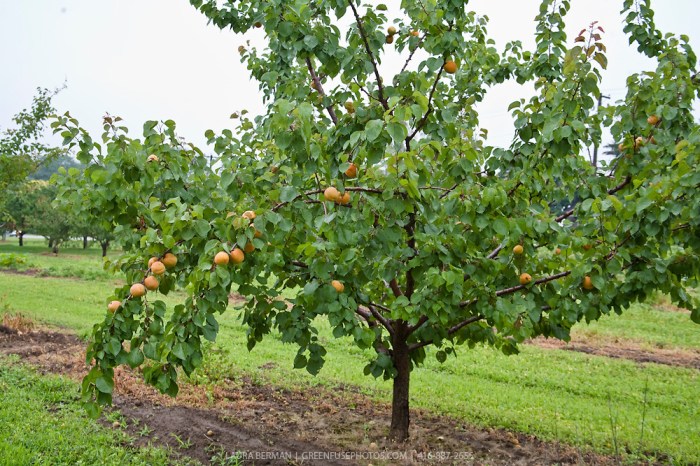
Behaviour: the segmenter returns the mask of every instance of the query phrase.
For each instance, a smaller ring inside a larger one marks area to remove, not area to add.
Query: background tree
[[[384,5],[337,0],[326,2],[223,2],[191,0],[216,26],[242,33],[258,25],[266,28],[266,49],[238,49],[269,104],[266,114],[252,121],[244,117],[235,132],[206,133],[223,167],[214,173],[200,150],[177,137],[173,121],[145,123],[142,139],[131,139],[115,119],[106,119],[102,141],[97,143],[67,114],[53,125],[78,151],[78,160],[88,165],[84,175],[70,169],[58,197],[78,212],[89,212],[112,224],[127,253],[118,263],[134,286],[116,289],[104,321],[96,327],[86,358],[95,364],[83,382],[83,396],[92,410],[110,401],[116,364],[143,365],[145,381],[174,396],[177,392],[177,367],[189,374],[202,362],[201,339],[215,340],[218,327],[215,315],[225,310],[232,284],[248,299],[242,311],[251,348],[273,329],[299,348],[293,365],[317,374],[326,354],[315,327],[316,318],[327,317],[336,337],[350,336],[359,347],[376,350],[364,373],[393,380],[391,437],[400,441],[408,437],[410,372],[431,353],[442,362],[460,345],[488,344],[512,355],[521,341],[540,335],[568,340],[572,325],[617,312],[661,289],[700,323],[700,311],[685,290],[697,284],[699,239],[700,131],[690,112],[697,90],[691,79],[697,61],[684,36],[662,35],[655,27],[648,1],[624,0],[625,30],[641,52],[658,60],[656,71],[630,76],[626,100],[597,110],[595,104],[606,59],[601,29],[594,22],[568,43],[563,24],[569,2],[542,1],[536,24],[536,50],[526,52],[519,42],[509,43],[500,54],[486,36],[486,19],[469,11],[464,1],[405,2],[391,21]],[[487,145],[474,107],[492,87],[507,80],[535,83],[535,96],[512,103],[514,139],[507,149]],[[622,141],[624,155],[607,176],[600,176],[581,153],[584,147],[599,144],[603,127],[609,127],[615,140]],[[158,275],[161,293],[179,284],[190,296],[166,318],[165,304],[146,295],[141,282],[150,274]],[[390,50],[399,52],[406,62],[390,74],[379,65]],[[168,270],[147,261],[149,255],[164,260],[173,253],[178,262]],[[551,208],[560,199],[573,199],[576,192],[580,201],[562,213]]]
[[[44,182],[39,182],[39,186],[36,191],[34,209],[29,220],[29,227],[32,232],[43,236],[48,240],[49,246],[54,254],[58,254],[60,246],[76,234],[77,219],[58,208],[53,206],[56,196],[57,188]]]
[[[38,214],[37,205],[38,194],[43,183],[33,181],[14,185],[10,188],[6,188],[4,195],[4,206],[6,214],[6,220],[5,227],[16,231],[20,247],[24,245],[23,240],[31,225],[32,219],[36,218]]]
[[[12,184],[24,181],[28,175],[35,171],[41,164],[48,163],[63,153],[63,149],[48,145],[43,141],[45,125],[48,119],[55,111],[52,105],[51,100],[59,90],[53,91],[46,89],[38,88],[30,109],[24,109],[12,118],[17,127],[4,130],[0,139],[0,192]]]
[[[90,218],[75,217],[75,222],[74,233],[83,238],[83,248],[85,249],[89,247],[89,240],[91,239],[99,244],[102,251],[102,257],[106,257],[108,249],[114,238],[111,227],[105,228],[102,224],[100,219]],[[66,211],[65,207],[60,206],[59,202],[59,207]]]
[[[25,190],[18,186],[25,182],[28,176],[64,153],[63,148],[49,146],[43,142],[45,125],[49,118],[55,111],[50,100],[60,89],[54,91],[38,88],[30,109],[24,109],[13,117],[16,127],[4,130],[0,135],[0,194],[0,227],[4,241],[6,228],[13,228],[16,223],[22,224],[22,220],[16,221],[6,209],[5,204],[11,195],[10,192],[17,193]],[[14,205],[15,211],[19,206]],[[19,244],[22,245],[22,237]]]
[[[61,169],[77,168],[79,169],[83,168],[80,163],[75,160],[70,154],[63,153],[42,164],[32,173],[27,177],[32,180],[40,180],[49,181],[53,175],[57,173]]]

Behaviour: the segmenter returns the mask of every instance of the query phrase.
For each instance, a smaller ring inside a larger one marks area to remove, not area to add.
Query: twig
[[[378,90],[378,98],[385,110],[389,110],[388,104],[384,96],[384,89],[378,66],[370,47],[365,30],[358,12],[353,0],[349,0],[349,4],[355,17],[361,37],[363,41],[366,51],[370,59],[377,82]]]
[[[631,182],[631,176],[628,175],[620,184],[611,189],[607,191],[607,194],[611,195],[621,190]],[[555,219],[556,222],[559,222],[573,215],[575,209],[575,205],[574,207],[567,211],[562,214]]]
[[[432,100],[438,83],[443,72],[443,68],[441,67],[437,74],[430,93],[428,100],[428,109],[425,114],[417,124],[414,130],[411,134],[407,136],[405,141],[406,149],[410,151],[410,142],[422,128],[426,124],[428,117],[433,113]]]
[[[306,61],[307,67],[314,83],[314,87],[321,96],[325,97],[326,95],[322,87],[320,80],[315,72],[310,58],[307,56]],[[333,123],[337,126],[338,120],[333,107],[329,105],[330,106],[325,107]]]
[[[447,333],[449,337],[466,326],[477,321],[481,320],[485,317],[479,314],[466,319],[450,328]],[[431,344],[433,343],[433,340],[427,340],[414,343],[409,346],[409,352]]]
[[[391,321],[384,316],[378,311],[373,303],[369,303],[368,307],[373,317],[374,317],[386,328],[390,335],[394,336],[394,330]]]
[[[559,273],[534,281],[534,285],[546,283],[565,277],[571,274],[571,271],[566,271]],[[526,285],[519,285],[496,291],[495,296],[499,297],[502,296],[514,293],[527,287]],[[475,298],[469,301],[463,301],[460,303],[460,307],[466,307],[474,303],[478,300]]]

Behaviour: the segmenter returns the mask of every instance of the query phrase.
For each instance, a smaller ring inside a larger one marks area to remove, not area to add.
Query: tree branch
[[[487,257],[487,259],[493,259],[498,256],[498,255],[503,248],[505,244],[501,244],[490,253]]]
[[[550,282],[567,276],[571,274],[571,271],[565,271],[536,280],[532,285],[537,285]],[[520,290],[526,289],[528,287],[525,285],[518,285],[516,286],[496,291],[495,296],[499,297],[502,296],[514,293]],[[460,303],[460,307],[466,307],[474,303],[478,300],[476,298],[468,301],[463,301]]]
[[[362,317],[370,328],[374,328],[378,326],[377,322],[373,318],[373,314],[369,311],[359,306],[355,311],[355,313]],[[375,340],[374,345],[376,351],[381,353],[390,354],[389,349],[383,344],[381,340],[381,336],[377,336]]]
[[[315,190],[309,191],[303,193],[296,196],[290,201],[281,202],[271,208],[272,211],[276,211],[283,206],[295,201],[300,198],[305,196],[309,196],[319,194],[321,194],[325,191],[322,189]],[[382,194],[384,190],[374,188],[356,187],[346,187],[345,190],[346,191],[364,192],[378,194]]]
[[[611,195],[621,190],[631,182],[632,178],[628,175],[620,184],[614,187],[607,191],[607,194]],[[573,215],[575,208],[575,206],[569,210],[565,212],[556,218],[555,221],[559,222]]]
[[[432,101],[438,83],[443,72],[443,68],[441,67],[437,74],[430,93],[428,99],[428,109],[426,113],[417,124],[414,130],[411,134],[407,136],[405,141],[406,149],[410,151],[410,143],[419,131],[420,131],[427,121],[428,117],[432,114],[433,110]]]
[[[390,109],[384,95],[384,89],[382,80],[379,71],[378,66],[370,47],[367,37],[367,35],[356,7],[353,0],[349,0],[349,4],[355,17],[361,37],[363,41],[366,51],[370,59],[378,86],[378,98],[385,110]]]
[[[400,288],[396,279],[396,277],[389,282],[389,285],[395,297],[399,297],[404,295]]]
[[[415,48],[412,49],[400,72],[399,74],[404,72],[412,59],[416,50],[421,47],[420,46],[424,40],[427,35],[427,33],[420,37],[420,38]]]
[[[449,328],[447,332],[448,336],[450,336],[457,332],[466,326],[470,324],[478,321],[484,319],[484,315],[477,315],[466,319],[453,326]],[[418,342],[409,345],[409,352],[429,345],[433,343],[433,340],[426,340]]]
[[[386,328],[390,335],[394,336],[394,329],[391,321],[384,316],[375,308],[378,306],[371,302],[368,307],[373,317],[375,318]],[[382,308],[387,309],[383,305]]]
[[[306,61],[307,67],[314,83],[314,87],[321,96],[324,97],[326,96],[321,83],[314,69],[310,58],[307,56]],[[337,126],[338,120],[333,107],[329,105],[330,106],[325,107],[333,123]]]

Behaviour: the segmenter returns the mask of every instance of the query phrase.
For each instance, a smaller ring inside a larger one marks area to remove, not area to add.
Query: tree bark
[[[23,238],[24,234],[25,233],[22,232],[18,233],[19,245],[21,248],[23,245]]]
[[[106,257],[107,253],[107,250],[109,246],[109,241],[104,241],[100,243],[102,248],[102,257]]]
[[[48,241],[48,247],[51,249],[53,249],[54,242],[53,239],[49,238]]]
[[[83,237],[83,249],[87,249],[88,247],[88,237],[89,236],[85,235]]]
[[[53,241],[53,243],[52,250],[53,254],[58,255],[59,244],[57,241]]]
[[[409,393],[411,364],[409,348],[407,342],[407,330],[408,326],[402,322],[396,322],[394,326],[395,333],[393,338],[392,347],[392,360],[397,373],[393,381],[392,414],[392,418],[389,436],[393,441],[402,442],[408,439],[409,435],[410,414],[409,411]]]

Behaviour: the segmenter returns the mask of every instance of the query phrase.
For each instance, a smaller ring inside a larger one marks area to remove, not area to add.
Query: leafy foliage
[[[175,252],[179,263],[160,280],[161,293],[181,285],[190,295],[166,323],[164,302],[130,296],[128,286],[114,291],[122,306],[97,326],[87,357],[95,365],[83,383],[83,398],[103,403],[111,401],[113,369],[117,364],[143,365],[145,380],[172,396],[177,393],[177,366],[189,374],[202,362],[202,338],[213,341],[218,329],[216,314],[225,311],[232,284],[248,299],[242,313],[251,348],[275,328],[284,341],[299,345],[294,365],[316,374],[326,354],[313,322],[327,316],[335,336],[351,335],[359,347],[377,350],[364,373],[395,379],[393,437],[407,436],[409,371],[426,358],[425,347],[436,346],[435,358],[443,362],[458,344],[487,344],[515,354],[519,342],[539,334],[567,340],[573,324],[623,310],[658,289],[668,292],[677,304],[692,310],[692,319],[700,324],[700,311],[685,289],[698,283],[698,235],[700,131],[689,110],[698,90],[691,80],[697,61],[685,38],[658,33],[647,2],[625,1],[626,31],[642,52],[658,59],[657,70],[629,77],[627,99],[596,111],[601,71],[607,65],[601,27],[593,23],[568,44],[563,22],[570,3],[543,0],[537,17],[536,50],[527,51],[516,41],[499,53],[487,37],[487,20],[467,10],[464,2],[402,2],[400,16],[389,21],[386,6],[351,2],[223,2],[191,0],[216,26],[242,32],[264,24],[268,47],[261,51],[240,47],[242,58],[269,103],[266,114],[251,121],[244,113],[236,130],[205,134],[223,166],[214,171],[201,150],[177,137],[173,121],[145,123],[142,140],[130,138],[116,119],[106,118],[103,138],[98,144],[67,114],[53,124],[87,166],[84,176],[73,169],[63,181],[59,197],[78,213],[91,213],[111,225],[129,253],[118,264],[134,283],[151,273],[146,258]],[[535,83],[536,95],[513,103],[514,139],[508,148],[488,146],[474,107],[492,87],[507,80]],[[597,171],[580,153],[600,140],[603,126],[625,147],[616,164]],[[214,254],[237,247],[248,251],[241,265],[213,265]],[[391,48],[407,59],[393,76],[382,76],[379,64]],[[575,197],[577,202],[562,212],[556,202]],[[399,31],[389,42],[384,32],[390,24]],[[531,283],[518,284],[523,272],[532,276]],[[331,280],[341,281],[345,291],[337,292]],[[517,244],[523,246],[523,254],[510,253]],[[443,67],[455,60],[457,73]],[[334,25],[350,23],[345,33]]]
[[[9,185],[23,181],[33,171],[43,163],[48,162],[63,153],[62,149],[47,145],[41,141],[46,121],[55,111],[52,105],[51,100],[57,91],[51,91],[47,89],[37,88],[37,94],[33,100],[31,109],[25,109],[14,116],[13,120],[17,127],[4,130],[0,139],[0,191],[5,189]]]

